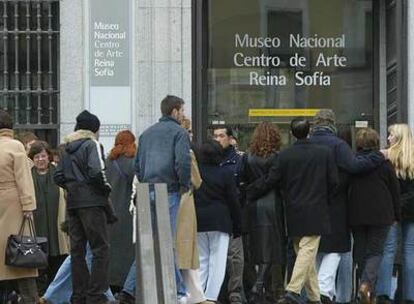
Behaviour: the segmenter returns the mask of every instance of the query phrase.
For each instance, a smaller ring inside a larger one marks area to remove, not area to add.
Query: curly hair
[[[280,150],[281,142],[281,138],[279,130],[277,126],[269,122],[263,122],[258,125],[254,131],[251,142],[250,147],[250,153],[254,154],[261,157],[265,158],[274,153]]]
[[[117,135],[115,141],[115,145],[112,149],[109,155],[109,159],[114,160],[118,159],[120,156],[124,155],[129,158],[131,158],[135,156],[137,148],[135,141],[136,139],[132,132],[128,130],[123,130],[125,131],[120,131]]]

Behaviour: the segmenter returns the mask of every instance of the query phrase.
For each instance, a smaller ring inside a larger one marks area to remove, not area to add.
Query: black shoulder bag
[[[24,268],[37,268],[42,269],[48,267],[48,243],[46,237],[37,237],[34,227],[33,219],[24,217],[23,221],[18,235],[10,235],[8,238],[5,259],[5,264],[9,266]],[[26,221],[28,222],[30,236],[24,236],[23,234]]]

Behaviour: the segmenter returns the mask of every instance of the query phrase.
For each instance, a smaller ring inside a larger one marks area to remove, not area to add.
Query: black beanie
[[[85,110],[79,114],[76,118],[76,122],[75,131],[80,129],[87,130],[91,131],[91,132],[95,133],[99,130],[100,126],[100,122],[97,116],[93,115],[89,111]]]

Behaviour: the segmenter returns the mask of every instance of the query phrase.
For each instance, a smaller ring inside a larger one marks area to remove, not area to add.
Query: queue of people
[[[175,272],[177,303],[225,303],[234,304],[257,303],[349,303],[355,300],[364,304],[376,303],[387,304],[396,301],[414,303],[414,141],[408,124],[396,124],[389,128],[389,149],[380,150],[378,132],[369,128],[358,130],[355,140],[357,152],[340,136],[333,110],[320,110],[311,122],[304,118],[294,118],[289,128],[295,140],[292,146],[281,149],[281,134],[276,125],[265,121],[256,127],[247,152],[239,152],[232,129],[227,126],[218,126],[212,130],[212,138],[197,147],[192,141],[191,123],[184,115],[184,100],[175,96],[166,96],[161,103],[162,119],[141,134],[138,141],[129,130],[121,131],[116,137],[114,145],[106,158],[98,137],[100,125],[99,118],[85,110],[78,115],[74,132],[66,137],[54,156],[47,143],[29,135],[22,143],[13,139],[13,122],[6,112],[0,110],[0,197],[5,198],[0,201],[0,260],[4,261],[8,235],[17,233],[24,218],[32,218],[38,235],[48,237],[48,269],[26,269],[0,264],[0,302],[11,303],[18,293],[21,303],[134,303],[140,291],[136,289],[136,265],[133,240],[134,187],[136,183],[167,183],[171,230],[174,243]],[[400,266],[396,266],[395,258],[401,237]],[[397,285],[394,276],[396,269],[399,276]]]

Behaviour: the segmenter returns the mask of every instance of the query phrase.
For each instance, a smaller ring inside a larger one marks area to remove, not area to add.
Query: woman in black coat
[[[399,185],[394,168],[390,162],[386,161],[379,167],[375,170],[369,173],[356,175],[352,177],[349,191],[349,223],[351,227],[354,238],[354,259],[358,266],[360,279],[359,294],[360,302],[364,304],[369,304],[375,297],[375,289],[377,278],[379,268],[382,260],[384,245],[390,226],[396,221],[400,221]],[[360,130],[357,134],[356,139],[359,154],[379,153],[379,135],[375,130],[369,128]]]
[[[247,209],[249,229],[249,250],[253,263],[258,266],[257,278],[251,292],[252,295],[251,302],[261,301],[267,298],[277,299],[279,295],[276,294],[284,292],[282,268],[284,269],[286,251],[283,207],[282,200],[278,192],[274,190],[257,199],[248,201],[247,205]],[[263,122],[256,127],[252,139],[249,151],[244,157],[244,181],[247,185],[264,176],[267,174],[273,161],[277,158],[280,147],[281,141],[280,133],[276,126],[268,122]],[[273,286],[267,286],[265,295],[265,277],[270,277]],[[272,274],[269,276],[265,275],[268,273]]]
[[[127,233],[132,228],[132,218],[129,210],[129,206],[132,190],[132,182],[135,174],[134,167],[134,158],[137,150],[135,141],[135,137],[129,130],[125,130],[118,133],[115,139],[115,144],[110,153],[106,163],[106,173],[108,180],[112,187],[110,197],[119,221],[113,225],[110,231],[111,256],[110,263],[110,285],[114,286],[121,287],[128,273],[130,266],[134,259],[134,247],[132,241],[132,233]]]
[[[201,146],[199,157],[199,166],[201,177],[203,181],[200,188],[194,192],[197,219],[198,241],[200,260],[200,280],[207,300],[216,302],[225,276],[227,256],[230,234],[240,235],[241,231],[240,224],[240,208],[238,200],[238,192],[232,171],[226,166],[219,166],[222,159],[223,151],[219,143],[215,141],[209,141]]]

